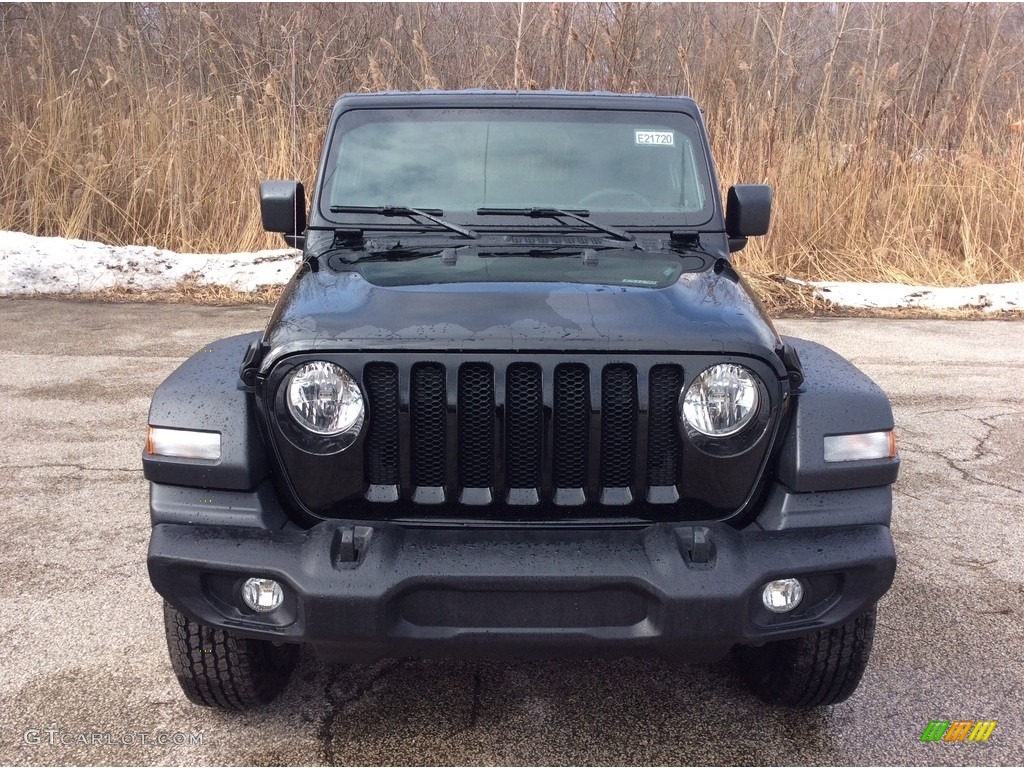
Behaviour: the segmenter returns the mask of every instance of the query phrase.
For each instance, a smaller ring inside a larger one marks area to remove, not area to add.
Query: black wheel
[[[741,673],[750,687],[760,698],[769,703],[798,707],[826,706],[844,701],[855,691],[867,666],[872,646],[876,620],[876,610],[873,606],[869,611],[844,625],[828,630],[819,631],[805,637],[768,643],[760,647],[737,646],[733,653]]]
[[[298,645],[275,645],[269,642],[239,637],[220,629],[212,628],[189,619],[165,601],[164,606],[164,620],[169,653],[173,669],[180,685],[188,699],[195,704],[229,710],[246,710],[269,703],[285,688],[298,656]]]

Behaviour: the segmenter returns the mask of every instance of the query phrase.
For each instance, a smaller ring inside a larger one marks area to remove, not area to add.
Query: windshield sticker
[[[636,145],[662,146],[674,146],[674,131],[649,130],[635,130],[635,141]]]

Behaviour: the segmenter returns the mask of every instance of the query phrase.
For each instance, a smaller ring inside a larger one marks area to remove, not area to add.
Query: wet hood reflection
[[[663,287],[593,282],[547,282],[534,270],[521,280],[467,280],[388,285],[370,281],[356,268],[322,258],[316,269],[306,262],[286,288],[264,336],[270,347],[264,369],[283,355],[310,350],[394,350],[552,352],[705,352],[759,356],[782,370],[774,350],[780,345],[773,325],[727,261],[713,262],[693,253],[701,270],[682,271]],[[549,262],[544,258],[529,260],[528,266]],[[440,251],[432,261],[441,262]]]

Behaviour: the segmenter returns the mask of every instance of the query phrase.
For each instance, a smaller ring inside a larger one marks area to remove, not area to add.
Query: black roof
[[[373,93],[353,93],[344,95],[338,101],[335,107],[345,109],[383,107],[393,108],[440,107],[553,107],[575,109],[664,110],[699,114],[699,108],[694,100],[685,96],[662,96],[650,94],[622,94],[602,91],[580,92],[560,90],[534,91],[530,90],[512,91],[469,89],[452,91],[435,90],[413,91],[392,91]]]

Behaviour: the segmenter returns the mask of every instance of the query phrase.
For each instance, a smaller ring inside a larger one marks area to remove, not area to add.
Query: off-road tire
[[[189,700],[195,704],[229,710],[246,710],[269,703],[285,688],[298,656],[298,645],[277,645],[270,642],[239,637],[231,633],[192,621],[166,602],[164,606],[164,620],[169,653],[174,672],[183,691]]]
[[[876,610],[873,606],[869,611],[841,626],[795,639],[771,642],[759,647],[737,646],[732,652],[742,675],[753,692],[767,703],[806,708],[835,704],[846,700],[857,688],[868,662],[872,646],[876,621]]]

